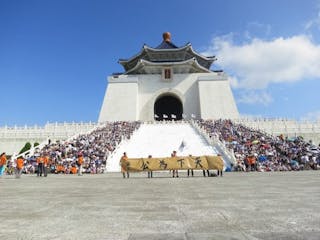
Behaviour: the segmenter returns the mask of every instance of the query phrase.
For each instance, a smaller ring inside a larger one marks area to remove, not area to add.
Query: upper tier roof
[[[215,56],[207,57],[201,55],[194,51],[190,43],[188,43],[182,47],[178,47],[171,42],[170,33],[163,33],[163,40],[161,44],[155,48],[144,45],[142,49],[139,53],[128,59],[119,59],[119,63],[123,66],[125,70],[125,74],[139,74],[132,70],[136,68],[137,64],[144,60],[148,62],[158,63],[157,65],[164,63],[167,67],[168,63],[174,63],[183,62],[192,59],[194,59],[199,67],[198,72],[206,72],[210,71],[211,64],[216,60]]]
[[[155,48],[158,49],[171,49],[178,48],[177,46],[170,42],[162,41],[162,43]]]

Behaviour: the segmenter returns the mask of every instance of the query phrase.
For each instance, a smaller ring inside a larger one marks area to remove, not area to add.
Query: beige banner
[[[129,158],[126,160],[121,159],[120,164],[122,168],[122,171],[149,171],[170,170],[185,170],[189,169],[200,170],[206,170],[211,169],[222,170],[224,165],[221,156],[202,156],[198,157],[188,156],[186,157],[177,157],[155,158]]]

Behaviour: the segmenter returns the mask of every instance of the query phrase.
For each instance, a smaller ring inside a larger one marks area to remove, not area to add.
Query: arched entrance
[[[182,102],[178,98],[173,95],[163,95],[158,98],[155,102],[154,107],[154,119],[157,120],[180,120],[182,119],[183,109]]]

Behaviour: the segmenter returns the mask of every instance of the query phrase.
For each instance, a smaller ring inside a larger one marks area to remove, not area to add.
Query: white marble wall
[[[181,100],[183,107],[183,112],[189,119],[192,113],[197,117],[206,119],[215,118],[238,118],[239,114],[231,91],[229,83],[226,75],[222,73],[195,73],[193,74],[174,74],[171,81],[163,81],[161,74],[129,75],[122,75],[108,78],[108,84],[104,100],[99,117],[99,122],[121,120],[135,120],[150,121],[154,119],[154,105],[158,97],[163,95],[170,94],[174,95]]]
[[[52,141],[59,140],[65,140],[72,137],[77,134],[85,133],[90,131],[97,126],[97,123],[93,123],[89,122],[90,123],[49,123],[43,126],[8,126],[0,127],[0,153],[5,152],[9,155],[14,153],[18,153],[27,142],[33,144],[36,142],[40,143],[49,139]]]

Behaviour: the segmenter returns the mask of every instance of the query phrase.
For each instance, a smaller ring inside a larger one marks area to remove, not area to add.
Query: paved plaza
[[[23,175],[21,179],[16,179],[12,176],[3,176],[0,180],[0,239],[116,239],[149,239],[184,240],[238,239],[320,239],[320,171],[302,171],[304,172],[246,173],[225,173],[224,177],[202,177],[202,172],[197,172],[195,177],[187,179],[185,171],[180,173],[180,178],[171,178],[168,172],[155,173],[155,177],[151,179],[146,178],[146,173],[132,173],[130,179],[123,179],[120,173],[111,173],[99,175],[86,175],[82,176],[66,175],[49,175],[47,178]]]

